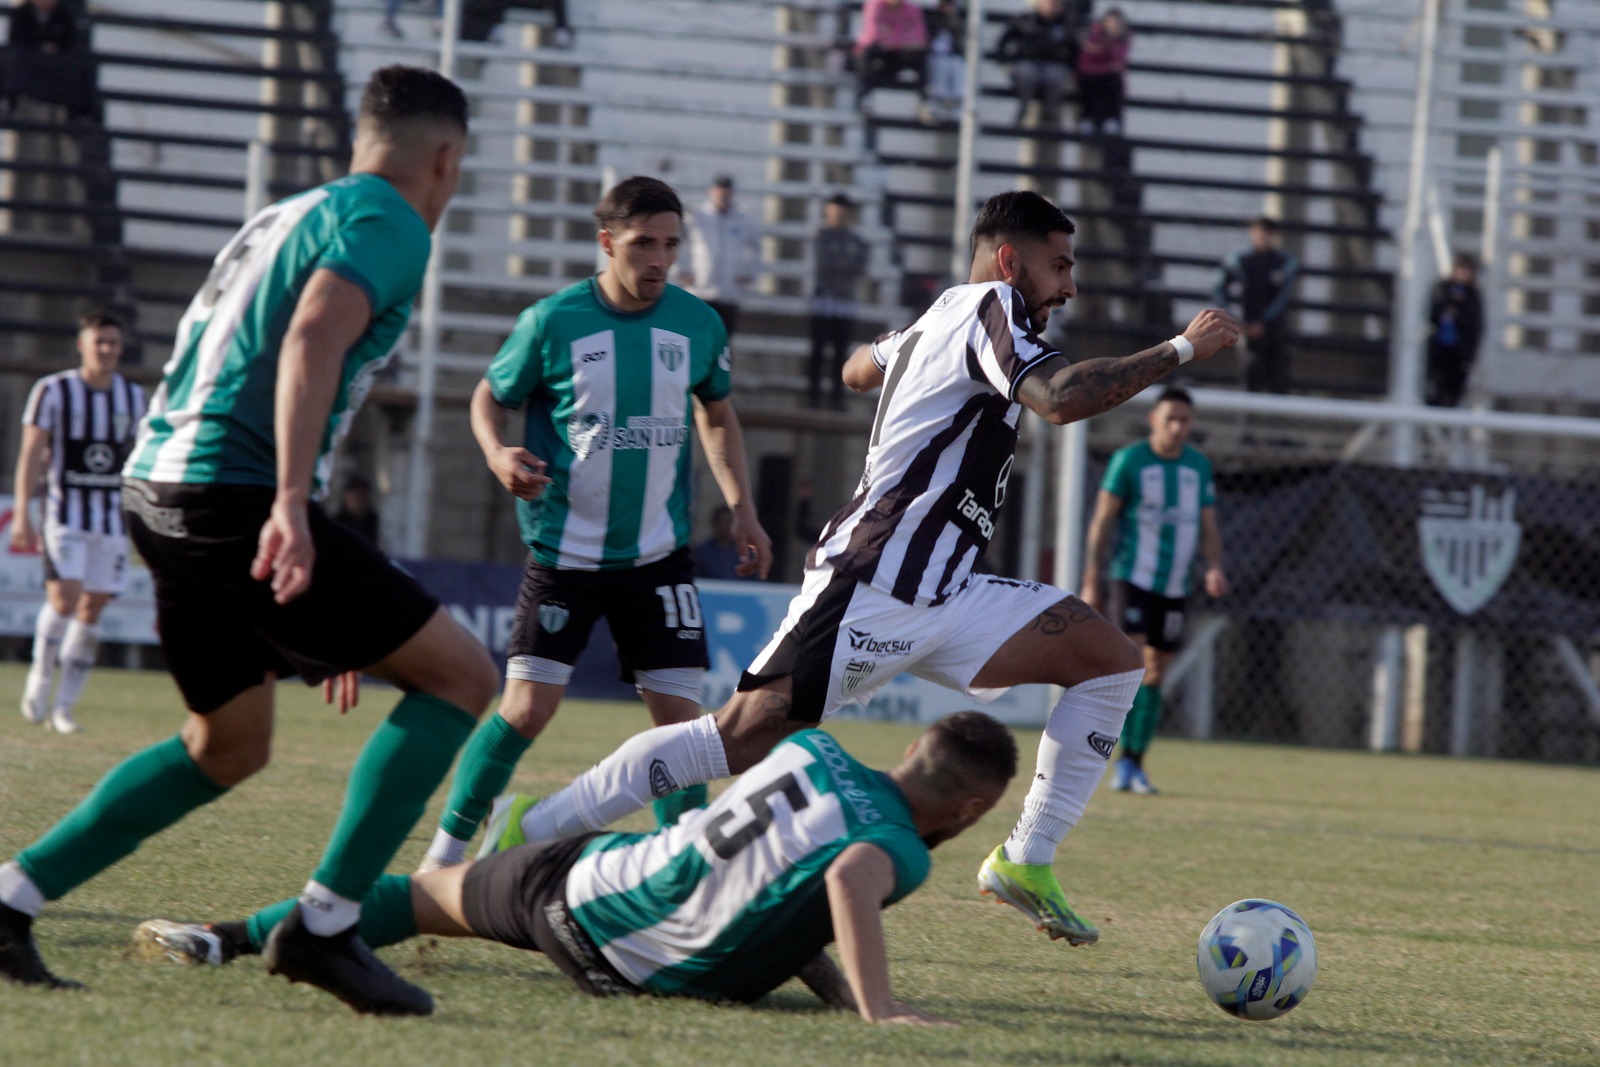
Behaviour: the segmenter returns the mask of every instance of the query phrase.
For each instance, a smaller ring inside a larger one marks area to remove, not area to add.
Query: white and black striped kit
[[[107,390],[91,389],[76,368],[44,377],[35,384],[24,411],[23,425],[40,427],[49,434],[50,462],[43,522],[88,533],[122,536],[124,532],[120,501],[121,471],[146,405],[144,389],[116,374]]]
[[[1022,296],[1002,281],[953,286],[909,328],[880,337],[873,347],[874,360],[886,372],[864,470],[856,496],[829,523],[810,558],[911,605],[938,605],[963,586],[988,545],[1011,472],[1021,408],[1014,399],[1021,378],[1058,353],[1036,335]]]

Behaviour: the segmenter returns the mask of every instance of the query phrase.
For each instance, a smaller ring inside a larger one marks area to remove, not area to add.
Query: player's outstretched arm
[[[1236,343],[1240,334],[1239,322],[1225,310],[1209,309],[1200,312],[1180,335],[1192,349],[1192,357],[1182,358],[1176,339],[1126,357],[1091,359],[1069,364],[1062,360],[1056,365],[1025,376],[1017,388],[1017,400],[1053,424],[1060,425],[1087,419],[1120,405],[1189,360],[1203,360]]]
[[[469,416],[471,429],[491,471],[506,490],[519,499],[530,500],[537,498],[551,480],[544,472],[547,463],[521,447],[505,445],[502,439],[504,410],[494,396],[490,382],[485,378],[478,382],[470,401]]]
[[[854,392],[867,392],[882,385],[885,379],[884,371],[878,366],[872,355],[872,345],[866,344],[857,347],[846,362],[842,374],[843,383]]]
[[[286,603],[302,594],[311,583],[314,554],[307,516],[314,468],[342,374],[345,354],[358,341],[371,319],[371,305],[365,290],[328,269],[317,269],[306,284],[280,347],[275,391],[276,493],[269,517],[260,534],[258,549],[250,574],[257,580],[270,580],[276,602]]]
[[[873,845],[857,843],[844,850],[829,867],[825,879],[840,962],[859,1013],[870,1022],[890,1022],[932,1025],[954,1025],[893,998],[880,910],[896,884],[893,863],[887,853]]]
[[[750,485],[748,460],[740,423],[731,401],[726,399],[707,401],[695,397],[694,412],[697,431],[711,471],[733,516],[732,535],[742,558],[735,571],[742,576],[756,574],[763,579],[767,578],[773,561],[772,542],[757,517]]]

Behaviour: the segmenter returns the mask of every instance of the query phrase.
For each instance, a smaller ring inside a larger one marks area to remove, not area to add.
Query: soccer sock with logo
[[[359,936],[370,947],[381,947],[402,941],[417,934],[417,924],[411,900],[411,877],[404,875],[383,875],[360,903]],[[244,922],[249,943],[257,954],[263,949],[270,933],[297,905],[297,898],[290,898],[264,908]]]
[[[326,929],[326,906],[342,917],[368,893],[409,832],[423,814],[428,798],[448,771],[455,755],[475,726],[474,716],[440,698],[416,692],[407,694],[371,736],[352,770],[344,804],[324,855],[307,888],[303,910],[308,929],[320,935],[338,931]]]
[[[1005,845],[1005,856],[1014,863],[1050,864],[1061,841],[1081,817],[1088,801],[1105,773],[1105,764],[1111,755],[1143,675],[1143,669],[1095,678],[1067,689],[1053,709],[1040,742],[1035,776],[1024,802],[1023,813]]]
[[[727,757],[713,715],[703,715],[687,722],[656,727],[634,736],[563,790],[541,801],[524,815],[522,825],[525,838],[529,843],[553,840],[602,829],[615,820],[640,809],[654,799],[728,775]]]
[[[76,703],[94,663],[98,646],[98,626],[73,619],[67,629],[61,647],[61,676],[54,702],[55,709],[70,711]]]
[[[523,736],[497,712],[488,718],[473,734],[464,748],[429,856],[454,863],[464,857],[465,847],[489,813],[493,800],[506,791],[519,760],[533,742]]]
[[[27,691],[30,700],[42,700],[42,694],[47,693],[54,678],[63,639],[70,621],[70,616],[64,616],[56,612],[47,600],[42,606],[37,616],[32,659],[26,682]]]
[[[142,842],[181,819],[184,815],[224,794],[228,789],[212,781],[190,757],[181,738],[176,736],[138,752],[120,763],[104,776],[93,791],[47,833],[16,856],[17,863],[48,900],[54,900],[135,851]]]
[[[704,784],[697,784],[655,800],[652,805],[659,829],[675,825],[685,812],[707,805],[708,799],[708,787]]]
[[[1121,737],[1124,753],[1138,765],[1151,743],[1162,713],[1162,694],[1159,686],[1141,684],[1127,718]]]

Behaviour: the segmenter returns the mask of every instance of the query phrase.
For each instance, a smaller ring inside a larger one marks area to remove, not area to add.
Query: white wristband
[[[1175,350],[1178,357],[1179,364],[1183,365],[1193,359],[1195,352],[1193,345],[1184,335],[1180,334],[1171,338],[1169,342]]]

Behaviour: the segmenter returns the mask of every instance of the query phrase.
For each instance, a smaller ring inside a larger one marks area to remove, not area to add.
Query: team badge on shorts
[[[569,620],[570,612],[565,606],[558,603],[551,602],[539,605],[538,614],[541,627],[547,632],[556,633],[563,629]]]
[[[850,694],[862,685],[873,673],[876,666],[875,662],[868,660],[853,660],[848,662],[844,670],[844,676],[842,684],[842,690],[844,694]]]

